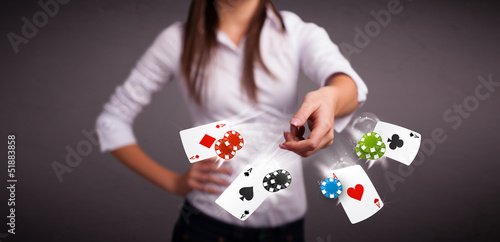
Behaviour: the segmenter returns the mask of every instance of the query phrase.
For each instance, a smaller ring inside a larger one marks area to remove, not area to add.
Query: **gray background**
[[[19,53],[15,54],[6,36],[10,31],[20,35],[22,25],[21,17],[31,18],[40,8],[35,1],[8,0],[1,3],[0,18],[1,122],[0,135],[16,134],[17,151],[16,235],[7,237],[8,241],[168,241],[182,200],[152,185],[122,165],[109,154],[101,154],[95,145],[88,156],[59,182],[51,166],[54,161],[64,164],[67,146],[75,149],[78,143],[88,139],[80,132],[93,129],[96,117],[116,86],[124,80],[136,61],[161,30],[173,22],[186,19],[189,1],[131,0],[72,1],[59,10],[28,44],[21,44]],[[484,240],[498,236],[499,197],[498,162],[500,90],[495,91],[454,130],[442,117],[445,111],[472,95],[479,84],[477,77],[492,74],[493,80],[499,82],[499,10],[493,1],[402,1],[404,9],[358,54],[353,55],[351,61],[370,89],[368,101],[360,110],[375,113],[380,119],[414,129],[428,139],[435,128],[442,128],[448,138],[416,166],[411,174],[403,174],[408,169],[396,162],[388,162],[388,168],[377,165],[367,171],[387,206],[373,217],[356,225],[351,225],[341,207],[318,193],[319,172],[314,163],[326,161],[319,155],[304,161],[309,208],[306,217],[306,241],[360,241]],[[189,127],[189,119],[174,83],[155,95],[153,101],[138,118],[134,127],[140,144],[155,159],[179,173],[188,168],[178,137],[178,130]],[[353,44],[355,26],[363,27],[374,18],[369,13],[387,8],[387,1],[376,0],[294,1],[276,0],[277,9],[293,11],[304,19],[324,27],[334,42]],[[5,241],[8,193],[6,189],[0,189],[0,240]],[[384,175],[388,171],[403,177],[404,181],[390,188]],[[314,88],[313,84],[301,75],[301,96]],[[323,153],[327,154],[342,144],[342,135],[337,135],[338,141]],[[0,173],[6,179],[6,159],[2,158]]]

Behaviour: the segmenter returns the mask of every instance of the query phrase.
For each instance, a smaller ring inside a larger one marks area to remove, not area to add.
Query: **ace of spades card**
[[[410,165],[416,156],[418,152],[420,146],[421,140],[421,135],[414,131],[392,124],[380,121],[376,125],[374,131],[379,134],[386,145],[386,151],[385,156],[407,165]]]
[[[265,190],[262,184],[262,180],[265,175],[265,173],[254,167],[248,165],[236,178],[226,190],[219,196],[215,202],[228,212],[242,221],[246,220],[262,203],[271,193]]]
[[[354,224],[362,221],[370,217],[380,210],[384,205],[371,181],[366,173],[361,166],[355,165],[331,171],[334,177],[336,177],[342,184],[344,191],[339,195],[339,199],[351,223]]]

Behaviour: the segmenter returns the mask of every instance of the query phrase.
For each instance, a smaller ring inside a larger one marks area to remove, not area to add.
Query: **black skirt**
[[[304,220],[303,218],[293,222],[277,227],[257,229],[258,228],[246,228],[229,224],[215,219],[205,214],[196,208],[187,201],[185,201],[178,220],[175,226],[172,241],[177,242],[183,241],[200,242],[229,242],[238,241],[247,242],[245,241],[260,242],[280,241],[289,242],[299,242],[304,241]]]

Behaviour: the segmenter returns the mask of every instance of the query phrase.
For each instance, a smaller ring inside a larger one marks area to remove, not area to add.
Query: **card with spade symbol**
[[[265,190],[262,184],[262,179],[267,174],[254,167],[246,166],[244,170],[240,173],[227,189],[217,198],[216,203],[238,219],[245,221],[262,203],[271,193]]]
[[[343,191],[338,197],[351,223],[354,224],[362,221],[370,217],[380,210],[384,205],[371,181],[366,173],[361,166],[355,165],[331,171],[334,177],[336,176],[341,183],[342,183]]]
[[[386,145],[386,151],[385,156],[407,165],[410,165],[418,153],[421,142],[421,135],[414,131],[392,124],[380,121],[376,125],[374,131],[379,134]]]

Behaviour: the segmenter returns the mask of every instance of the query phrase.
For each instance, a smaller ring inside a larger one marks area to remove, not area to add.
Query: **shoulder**
[[[137,68],[140,72],[151,80],[161,80],[165,79],[163,71],[168,70],[172,71],[177,70],[177,66],[181,55],[182,48],[183,24],[180,22],[175,22],[161,31],[153,42],[137,63]]]
[[[321,29],[322,28],[313,23],[309,22],[305,22],[296,14],[292,12],[288,11],[280,11],[280,14],[282,18],[286,28],[287,32],[291,32],[293,34],[298,34],[298,38],[299,37],[306,32],[310,31],[311,30]]]
[[[182,22],[174,22],[174,23],[167,27],[162,30],[158,35],[155,42],[164,43],[168,43],[173,44],[180,43],[182,42],[184,25]]]
[[[303,23],[302,19],[296,14],[292,12],[288,11],[280,11],[280,14],[286,26],[287,25],[291,25],[299,23]]]

